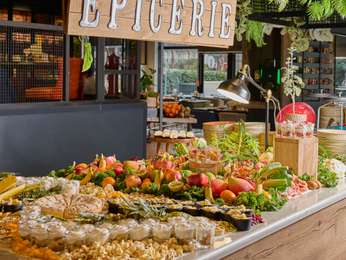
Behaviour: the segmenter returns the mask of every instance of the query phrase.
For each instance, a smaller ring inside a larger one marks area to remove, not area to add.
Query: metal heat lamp
[[[265,149],[269,148],[269,127],[268,129],[269,119],[270,101],[272,101],[275,105],[275,101],[280,107],[280,101],[274,97],[271,90],[265,89],[261,86],[251,77],[249,65],[246,64],[237,74],[236,78],[222,82],[219,86],[217,90],[220,94],[228,98],[243,104],[249,104],[251,96],[248,86],[249,83],[259,89],[262,95],[265,99],[266,105],[265,132]]]

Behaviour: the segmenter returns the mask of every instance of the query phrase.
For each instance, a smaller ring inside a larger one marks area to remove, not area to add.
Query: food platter
[[[74,162],[65,168],[53,170],[45,177],[25,177],[11,173],[0,173],[0,197],[4,206],[0,218],[0,236],[10,241],[10,250],[13,254],[36,259],[123,259],[127,257],[137,259],[144,255],[149,259],[175,259],[187,256],[193,252],[212,248],[217,244],[230,243],[234,233],[248,231],[264,222],[261,213],[267,211],[279,211],[291,198],[300,196],[311,190],[338,185],[336,175],[346,174],[345,157],[330,158],[325,154],[321,154],[321,170],[319,181],[311,179],[307,176],[297,176],[287,167],[273,160],[273,154],[269,151],[261,153],[256,139],[246,131],[245,125],[238,125],[237,130],[216,140],[215,146],[208,145],[204,139],[197,139],[188,146],[182,143],[176,143],[174,152],[158,154],[154,159],[135,159],[123,161],[118,160],[115,155],[97,155],[89,162]]]

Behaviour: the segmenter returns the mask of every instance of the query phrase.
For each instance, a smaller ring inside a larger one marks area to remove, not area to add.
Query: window
[[[336,38],[336,51],[335,72],[335,79],[336,93],[343,92],[345,95],[346,89],[346,37],[342,37],[338,36]]]
[[[130,40],[112,39],[106,39],[105,54],[105,70],[106,74],[105,83],[105,98],[110,99],[118,98],[123,97],[134,98],[138,95],[139,67],[139,61],[138,57],[139,49],[139,42]]]
[[[175,95],[177,94],[182,95],[191,95],[196,89],[196,85],[198,77],[198,50],[190,48],[167,48],[167,46],[164,50],[163,69],[163,73],[164,95]]]
[[[221,82],[227,79],[228,75],[228,53],[216,54],[209,54],[205,54],[204,57],[203,90],[203,94],[206,96],[214,96],[218,95],[216,90]]]
[[[228,79],[235,77],[237,72],[241,69],[242,63],[242,54],[220,53],[204,53],[203,56],[203,94],[206,96],[220,96],[216,89],[217,89],[220,83]]]

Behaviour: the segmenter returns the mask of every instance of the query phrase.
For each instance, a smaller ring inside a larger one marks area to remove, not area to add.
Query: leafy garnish
[[[237,160],[242,161],[246,160],[257,161],[260,153],[258,140],[246,132],[244,122],[240,122],[238,126],[238,130],[231,133],[227,135],[220,139],[215,139],[212,141],[212,145],[218,147],[224,155],[224,160],[228,162],[237,161]]]

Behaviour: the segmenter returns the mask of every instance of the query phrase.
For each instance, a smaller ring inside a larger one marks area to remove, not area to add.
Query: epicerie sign
[[[210,46],[229,46],[233,45],[234,32],[235,26],[236,0],[70,0],[68,16],[67,33],[73,35],[81,35],[119,38],[176,43]]]

